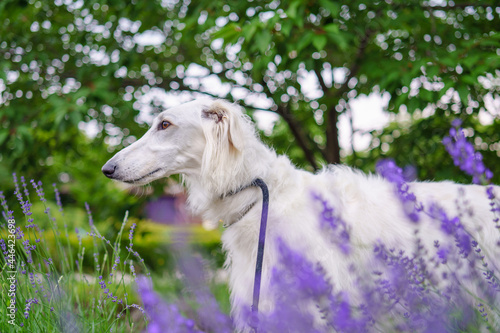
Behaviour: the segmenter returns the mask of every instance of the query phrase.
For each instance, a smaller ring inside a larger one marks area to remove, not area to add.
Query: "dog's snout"
[[[117,167],[117,165],[113,163],[108,162],[102,167],[101,172],[102,170],[103,174],[109,178],[113,178],[113,176]]]

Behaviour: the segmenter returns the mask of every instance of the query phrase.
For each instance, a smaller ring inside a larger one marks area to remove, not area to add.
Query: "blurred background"
[[[14,195],[12,173],[43,182],[49,201],[55,201],[51,190],[53,182],[59,187],[70,223],[84,229],[87,224],[84,202],[89,204],[96,224],[111,235],[115,235],[126,210],[139,223],[137,249],[154,266],[165,266],[165,257],[157,257],[159,244],[158,231],[189,223],[193,226],[193,241],[222,261],[218,248],[220,230],[207,231],[201,218],[183,216],[184,194],[178,178],[159,180],[147,187],[124,188],[102,176],[100,168],[114,153],[132,143],[144,134],[155,115],[165,109],[201,96],[226,98],[242,105],[257,124],[262,140],[281,154],[287,154],[298,167],[315,172],[328,163],[344,163],[372,173],[377,159],[390,156],[405,170],[410,179],[429,180],[450,179],[470,183],[453,164],[441,143],[453,119],[461,118],[468,137],[485,158],[485,163],[495,174],[494,183],[500,183],[500,31],[500,4],[496,1],[434,1],[410,0],[360,1],[302,0],[276,1],[74,0],[2,0],[0,4],[0,186],[10,206],[20,211]]]

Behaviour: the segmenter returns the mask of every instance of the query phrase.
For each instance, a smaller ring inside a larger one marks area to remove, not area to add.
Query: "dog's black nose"
[[[102,168],[102,170],[103,174],[109,178],[113,178],[113,175],[115,171],[117,166],[115,164],[107,162]]]

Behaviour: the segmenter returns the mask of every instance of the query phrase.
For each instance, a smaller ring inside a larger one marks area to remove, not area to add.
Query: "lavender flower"
[[[150,333],[170,332],[181,333],[202,332],[196,329],[194,321],[186,318],[181,315],[179,309],[174,305],[170,305],[164,302],[153,290],[149,279],[143,276],[139,276],[136,281],[137,283],[137,290],[144,304],[145,311],[150,319],[146,331]]]
[[[98,256],[99,256],[98,252],[94,252],[93,254],[95,266],[95,270],[96,272],[100,272],[100,266]]]
[[[233,332],[233,325],[231,319],[221,311],[215,299],[208,288],[205,283],[205,277],[202,260],[198,257],[186,255],[189,252],[185,249],[179,249],[179,266],[187,286],[192,292],[199,307],[197,311],[197,323],[208,331],[214,332],[227,333]]]
[[[10,211],[7,204],[5,196],[3,195],[3,191],[0,191],[0,204],[3,208],[4,211],[2,212],[4,216],[5,220],[13,219],[13,211]]]
[[[442,264],[446,264],[447,263],[447,259],[451,251],[449,247],[445,246],[441,246],[438,241],[435,241],[435,245],[434,245],[437,250],[437,252],[436,253]]]
[[[136,227],[136,223],[133,223],[130,229],[129,233],[130,247],[132,247],[133,243],[133,237],[134,231]]]
[[[16,173],[12,173],[13,181],[15,188],[15,192],[21,193],[20,189]]]
[[[130,270],[135,280],[137,278],[134,265],[133,266],[133,262],[134,261],[130,260]]]
[[[21,179],[21,183],[23,187],[23,191],[27,199],[29,198],[29,193],[26,181],[25,180],[24,176],[21,176],[20,179]]]
[[[129,242],[130,240],[129,246],[126,246],[126,248],[128,251],[133,253],[134,252],[133,247],[133,239],[134,231],[136,227],[136,223],[133,223],[129,231]]]
[[[113,302],[114,300],[115,302],[117,297],[112,294],[104,281],[102,276],[103,275],[99,276],[99,282],[98,282],[100,286],[103,291],[104,294],[106,294],[107,298],[112,298]]]
[[[59,210],[64,216],[63,209],[61,201],[60,193],[55,183],[52,184],[52,185],[54,189],[54,192],[56,200],[57,205],[59,208]]]
[[[388,330],[426,332],[432,332],[456,325],[453,313],[459,313],[464,315],[459,316],[459,327],[466,327],[471,319],[466,313],[470,309],[464,291],[455,283],[456,279],[450,279],[443,276],[441,289],[437,284],[436,279],[429,270],[430,263],[426,258],[427,250],[421,246],[417,246],[417,251],[411,255],[407,255],[402,251],[394,249],[387,249],[382,243],[375,247],[376,257],[380,266],[375,279],[377,286],[366,286],[367,279],[362,279],[366,308],[373,318],[378,318],[377,322],[383,325],[383,318],[389,319],[387,313],[391,312],[390,317],[393,322]],[[440,244],[435,242],[435,247],[440,248]],[[447,254],[449,260],[451,254]]]
[[[453,159],[455,165],[460,167],[460,169],[473,177],[473,183],[478,184],[489,182],[493,175],[491,171],[484,165],[481,154],[475,151],[473,145],[466,140],[463,130],[461,127],[461,121],[457,119],[452,122],[452,127],[449,132],[450,136],[446,136],[443,140],[443,143]]]
[[[248,309],[245,313],[246,320],[259,331],[268,332],[328,332],[333,330],[345,332],[359,332],[366,331],[371,324],[371,320],[368,315],[356,310],[350,302],[348,294],[336,292],[326,276],[322,266],[312,263],[304,257],[302,253],[294,250],[286,244],[283,240],[278,238],[276,242],[279,255],[279,264],[273,268],[271,276],[271,288],[275,304],[274,310],[270,313],[260,313],[257,319]],[[311,312],[313,308],[318,308],[324,319],[324,326],[319,326]]]
[[[37,181],[39,182],[37,184],[32,178],[30,181],[37,194],[39,198],[42,202],[46,202],[48,200],[46,200],[41,181]]]
[[[35,277],[33,272],[29,272],[29,280],[31,285],[33,289],[36,289],[36,284]]]
[[[143,315],[147,315],[145,310],[143,308],[136,304],[130,304],[125,307],[124,312],[127,309],[131,308],[135,308],[142,312]],[[117,315],[117,318],[121,318],[123,311]],[[122,304],[121,302],[120,302],[121,300],[117,303]]]
[[[106,239],[105,237],[92,231],[92,232],[87,233],[88,236],[95,237],[101,240],[110,246],[111,246],[111,244],[110,240]]]
[[[432,203],[429,208],[429,215],[436,220],[441,222],[441,230],[448,235],[453,236],[455,239],[456,246],[460,249],[461,253],[466,258],[470,253],[472,249],[471,245],[473,240],[467,232],[458,217],[449,218],[447,213],[445,212],[443,208],[439,207],[436,203]]]
[[[7,248],[5,242],[6,241],[2,238],[0,238],[0,248],[2,249],[4,256],[7,256],[8,254]]]
[[[142,258],[141,257],[137,251],[133,250],[133,241],[134,231],[136,227],[136,223],[133,223],[130,229],[129,234],[129,242],[130,240],[129,246],[124,247],[142,262],[144,263],[144,259]]]
[[[25,319],[28,319],[32,304],[39,304],[39,300],[35,298],[31,298],[33,299],[28,299],[26,300],[26,304],[24,313]]]
[[[27,239],[21,243],[23,244],[23,245],[27,255],[27,263],[33,263],[31,251],[35,250],[36,249],[36,245],[30,245],[29,240]]]
[[[350,238],[349,231],[347,225],[340,216],[331,205],[318,194],[312,193],[313,200],[318,201],[321,205],[322,209],[319,218],[320,228],[327,233],[331,242],[336,244],[341,250],[344,254],[348,254],[350,251]]]
[[[283,240],[277,238],[277,245],[280,257],[280,265],[273,268],[271,278],[272,293],[275,299],[275,312],[268,314],[261,314],[257,320],[249,316],[248,321],[251,322],[257,321],[259,331],[270,332],[313,332],[314,319],[311,313],[306,308],[315,302],[321,304],[328,300],[328,296],[331,294],[332,288],[328,281],[324,278],[322,267],[313,265],[309,262],[298,252],[293,251]]]
[[[32,213],[31,210],[31,206],[32,206],[28,199],[28,196],[26,201],[23,200],[23,197],[19,189],[19,187],[17,183],[17,178],[13,178],[16,180],[15,185],[16,183],[16,189],[14,193],[17,199],[20,204],[23,211],[23,215],[24,213],[27,218],[28,216],[26,228],[31,228],[37,226],[33,223],[34,219],[31,217]],[[22,177],[23,183],[25,185],[24,181],[24,177]],[[28,193],[26,187],[25,189],[25,193]]]
[[[398,167],[394,161],[389,159],[385,159],[378,162],[376,166],[376,170],[379,174],[390,182],[394,184],[396,188],[396,193],[402,204],[403,209],[408,218],[413,222],[419,222],[419,212],[422,211],[422,207],[419,203],[418,205],[415,195],[409,191],[409,187],[405,180],[403,176],[403,171]]]
[[[490,211],[494,214],[494,218],[493,221],[495,224],[497,229],[500,231],[500,223],[499,225],[500,219],[500,201],[497,197],[493,186],[488,186],[486,191],[488,198],[490,201]]]
[[[85,206],[86,210],[89,220],[89,224],[92,229],[94,226],[92,214],[90,210],[90,208],[87,202],[85,202]]]
[[[20,240],[20,239],[24,238],[24,234],[20,227],[17,227],[15,230],[16,239]]]
[[[115,257],[114,263],[112,267],[112,271],[109,275],[111,276],[109,277],[112,277],[114,273],[112,272],[116,271],[117,267],[120,262],[120,259],[118,255],[116,255],[116,259]]]
[[[488,322],[488,316],[487,316],[488,314],[485,309],[484,306],[484,304],[480,303],[477,305],[480,315],[481,313],[481,316],[485,322]]]
[[[280,256],[280,269],[273,271],[273,282],[284,289],[293,288],[305,298],[319,298],[330,293],[332,288],[322,273],[324,272],[321,266],[316,266],[307,261],[300,253],[292,250],[282,239],[278,238],[277,240],[277,244]]]

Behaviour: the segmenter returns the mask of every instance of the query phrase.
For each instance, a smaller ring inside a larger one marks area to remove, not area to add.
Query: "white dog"
[[[354,262],[363,263],[373,256],[373,244],[379,241],[398,249],[413,246],[417,227],[426,248],[432,250],[435,240],[441,240],[443,234],[439,229],[439,223],[427,217],[418,223],[409,222],[391,183],[377,176],[368,176],[344,166],[330,166],[317,175],[295,168],[286,156],[278,156],[257,138],[253,124],[237,105],[221,100],[196,100],[165,111],[157,116],[148,132],[139,140],[119,152],[103,166],[102,171],[107,177],[123,182],[140,185],[175,174],[183,174],[187,188],[189,205],[193,212],[213,221],[222,220],[227,227],[222,236],[223,247],[227,252],[227,262],[233,317],[239,329],[243,328],[241,308],[251,304],[261,212],[262,194],[258,187],[245,187],[258,177],[264,180],[270,192],[269,211],[263,269],[260,310],[266,311],[272,308],[272,298],[269,290],[270,270],[278,260],[278,251],[274,243],[278,236],[294,249],[300,251],[311,261],[320,263],[336,288],[349,291],[354,290],[356,281],[350,274],[349,266]],[[463,216],[462,221],[468,231],[483,247],[483,252],[493,258],[493,251],[500,234],[495,228],[485,188],[473,185],[465,186],[450,182],[430,183],[410,183],[410,189],[424,205],[432,199],[452,215],[456,215],[459,189],[463,189],[474,217]],[[353,251],[347,256],[326,237],[318,224],[320,209],[310,193],[320,196],[329,203],[347,224]]]

